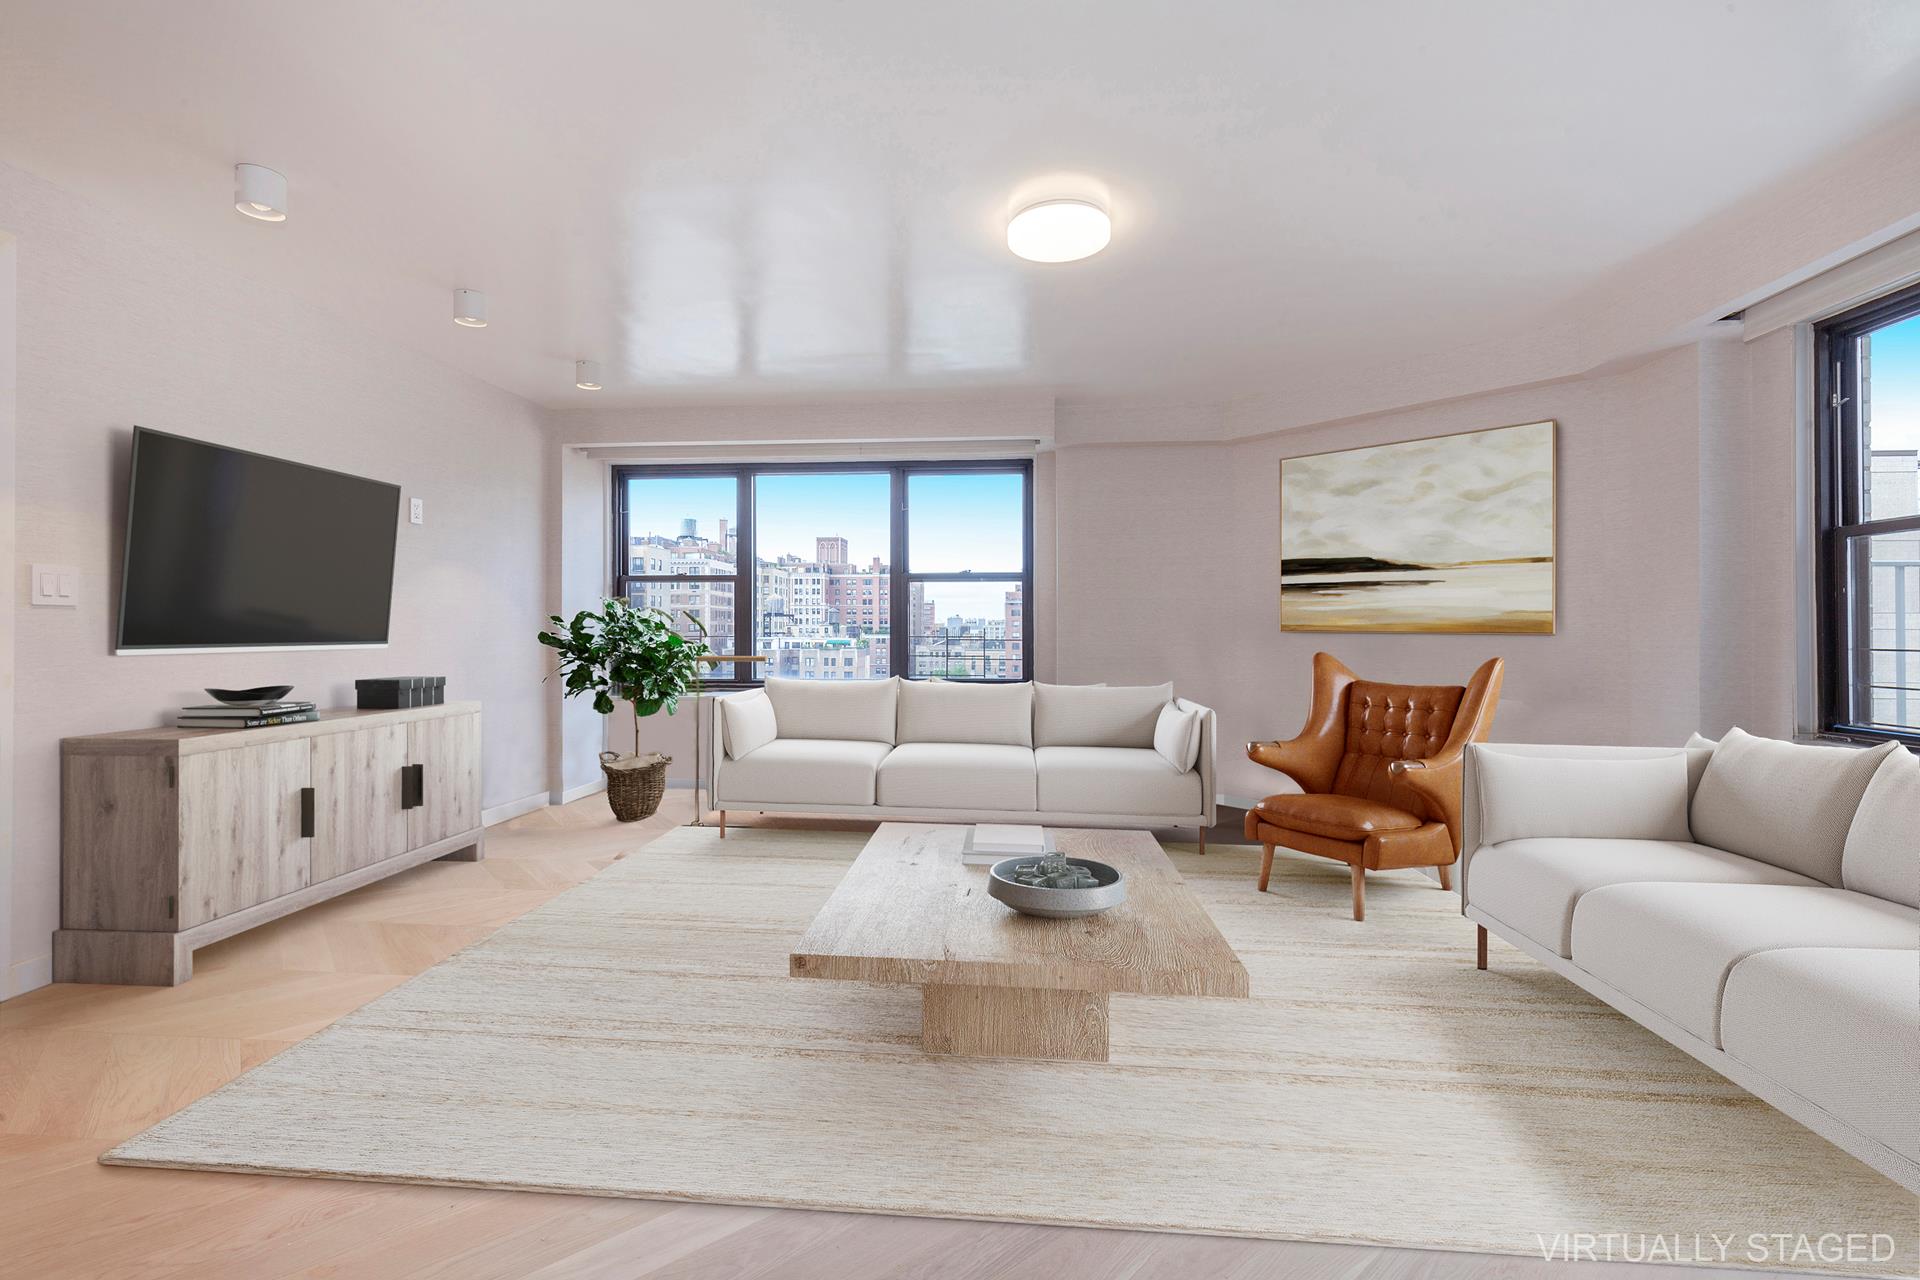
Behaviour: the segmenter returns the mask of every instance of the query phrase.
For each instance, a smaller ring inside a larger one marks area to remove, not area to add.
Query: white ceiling
[[[541,403],[578,405],[952,387],[1050,387],[1070,395],[1228,396],[1380,367],[1516,330],[1631,258],[1903,113],[1920,110],[1920,4],[1847,0],[1469,0],[1340,4],[1236,0],[861,0],[737,3],[170,0],[0,0],[0,156],[316,304]],[[1091,193],[1112,208],[1112,248],[1076,265],[1025,264],[1004,250],[1005,216],[1033,197]],[[242,159],[283,169],[292,183],[288,222],[253,223],[231,210],[231,164]],[[481,332],[450,323],[454,287],[486,291],[493,324]],[[571,361],[602,360],[606,392],[574,391]]]

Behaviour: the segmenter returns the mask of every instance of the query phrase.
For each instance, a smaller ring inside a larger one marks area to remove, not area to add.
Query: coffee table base
[[[930,1053],[990,1057],[1026,1058],[1105,1062],[1109,1060],[1108,1022],[1109,1000],[1108,993],[1073,990],[928,984],[923,986],[923,1046]]]

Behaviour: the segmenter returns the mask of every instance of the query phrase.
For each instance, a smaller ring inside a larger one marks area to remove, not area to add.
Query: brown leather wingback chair
[[[1460,854],[1463,756],[1466,743],[1488,738],[1503,678],[1504,661],[1494,657],[1480,666],[1466,686],[1415,686],[1365,681],[1326,652],[1314,657],[1314,688],[1307,724],[1299,736],[1287,741],[1248,743],[1248,758],[1290,776],[1305,793],[1268,796],[1246,814],[1245,835],[1264,846],[1258,889],[1267,890],[1275,845],[1342,861],[1351,867],[1354,920],[1364,920],[1364,872],[1436,865],[1442,889],[1451,889],[1449,870]]]

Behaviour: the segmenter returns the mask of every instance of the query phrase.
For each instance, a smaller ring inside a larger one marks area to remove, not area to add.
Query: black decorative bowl
[[[205,692],[220,703],[238,707],[256,706],[279,701],[292,691],[293,685],[263,686],[249,689],[231,690],[227,689],[207,688]]]

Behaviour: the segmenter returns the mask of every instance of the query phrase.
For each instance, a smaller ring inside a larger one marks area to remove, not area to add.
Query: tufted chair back
[[[1388,764],[1400,759],[1425,759],[1437,754],[1450,738],[1465,691],[1465,686],[1418,686],[1355,680],[1347,687],[1342,752],[1329,791],[1417,812],[1423,811],[1417,796],[1390,776]]]

